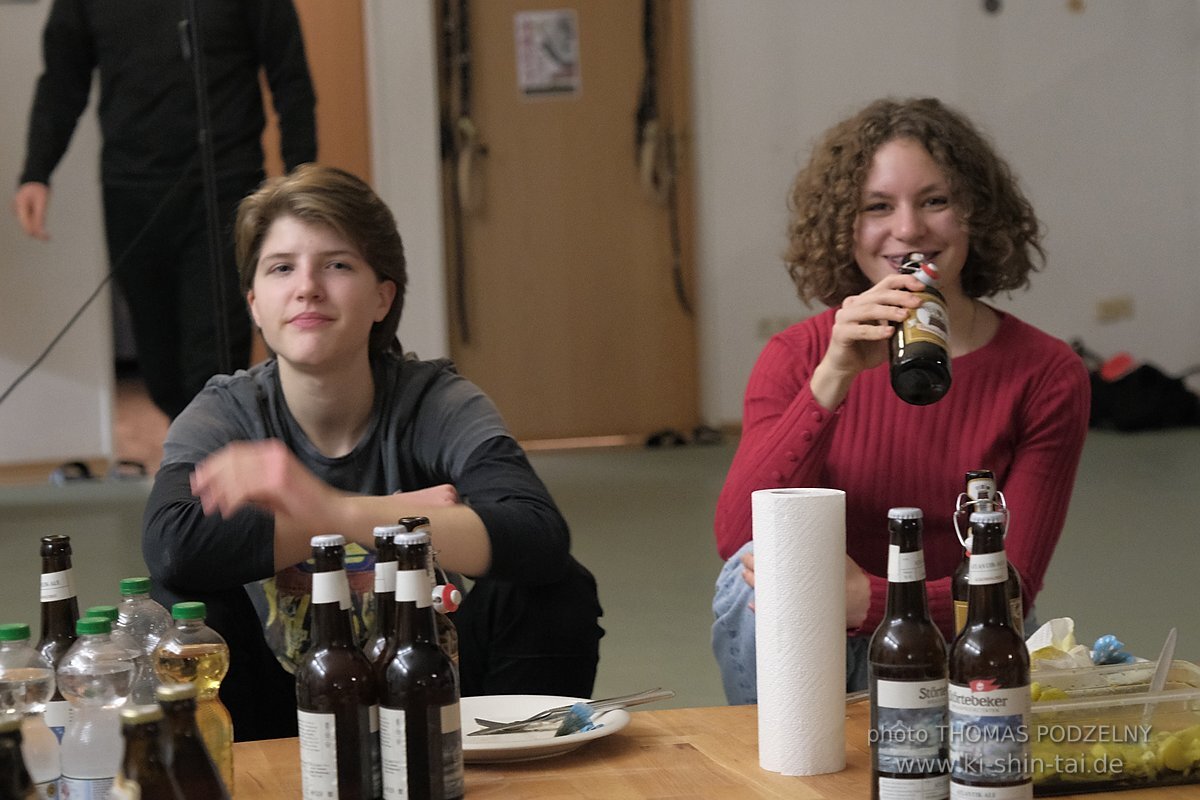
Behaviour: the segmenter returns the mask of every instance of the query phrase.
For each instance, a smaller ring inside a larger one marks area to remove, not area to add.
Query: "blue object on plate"
[[[1100,637],[1096,640],[1091,653],[1093,664],[1098,665],[1134,663],[1135,657],[1122,649],[1126,646],[1113,635],[1108,634]]]
[[[569,735],[574,733],[590,731],[598,727],[593,721],[594,710],[588,703],[578,702],[573,704],[555,733],[555,737]]]

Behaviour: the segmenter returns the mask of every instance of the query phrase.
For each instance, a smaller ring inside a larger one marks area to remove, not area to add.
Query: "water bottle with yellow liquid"
[[[204,742],[227,787],[234,786],[232,754],[233,733],[231,716],[218,697],[218,689],[229,668],[229,651],[227,643],[217,632],[205,624],[206,606],[201,602],[181,602],[173,605],[171,611],[174,622],[160,640],[154,655],[155,670],[162,683],[195,683],[198,690],[196,720]]]

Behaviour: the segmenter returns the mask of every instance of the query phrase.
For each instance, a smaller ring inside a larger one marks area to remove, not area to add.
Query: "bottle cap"
[[[30,639],[30,628],[28,624],[24,623],[9,623],[0,625],[0,641],[18,641]]]
[[[346,542],[345,537],[339,534],[324,534],[315,536],[310,539],[310,545],[313,547],[324,547],[345,546]]]
[[[84,635],[107,634],[111,633],[111,623],[107,618],[86,616],[77,620],[76,625],[76,631],[77,635]]]
[[[376,537],[389,539],[400,533],[405,532],[406,528],[401,525],[386,525],[373,527],[373,535]]]
[[[395,542],[396,546],[412,546],[426,544],[430,543],[430,534],[426,531],[401,532],[395,536]]]
[[[123,724],[128,725],[134,725],[159,721],[163,720],[163,713],[161,707],[156,704],[151,705],[141,705],[121,708],[120,713],[120,717]]]
[[[190,699],[194,699],[198,697],[198,686],[194,683],[165,683],[155,687],[155,695],[157,700],[161,702],[171,702]]]
[[[1003,512],[997,511],[973,511],[970,516],[969,519],[972,524],[1002,524],[1006,521],[1006,516]]]
[[[107,605],[99,605],[90,607],[84,612],[83,616],[90,617],[98,617],[107,619],[113,624],[119,618],[118,610],[115,606]]]
[[[197,601],[189,601],[176,603],[172,607],[172,618],[178,620],[182,619],[186,620],[205,619],[207,611],[205,603]]]
[[[430,521],[427,517],[419,516],[401,518],[398,522],[401,527],[407,531],[416,531],[418,528],[430,526]]]
[[[895,520],[910,520],[923,519],[923,513],[920,508],[912,507],[895,507],[888,510],[888,518]]]
[[[150,579],[147,577],[130,577],[119,580],[120,595],[125,596],[148,593],[150,588]]]

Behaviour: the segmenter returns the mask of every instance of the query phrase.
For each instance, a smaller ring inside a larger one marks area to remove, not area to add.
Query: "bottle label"
[[[923,555],[923,551],[901,552],[899,545],[889,544],[889,550],[887,580],[893,583],[904,583],[924,581],[926,576]]]
[[[462,746],[460,707],[458,701],[441,708],[441,732],[443,776],[443,795],[447,797],[459,797],[465,794],[464,762]]]
[[[1031,784],[1027,783],[1014,786],[969,786],[951,783],[950,792],[950,800],[1029,800],[1033,797]]]
[[[376,593],[395,592],[398,564],[394,562],[377,562],[375,566],[374,581],[374,590]]]
[[[59,800],[59,779],[55,778],[47,781],[33,784],[38,800]]]
[[[73,778],[65,775],[61,778],[60,785],[61,797],[73,800],[110,800],[114,778]]]
[[[73,572],[70,568],[59,572],[41,574],[40,583],[40,602],[44,603],[70,599],[76,596],[73,580]]]
[[[878,777],[878,794],[879,800],[945,800],[949,795],[950,786],[948,774],[930,777],[902,779],[883,777]]]
[[[407,728],[405,711],[381,706],[379,712],[380,751],[383,798],[387,800],[400,800],[409,796],[411,789],[408,783],[407,756]]]
[[[71,715],[71,707],[68,700],[47,701],[44,713],[44,719],[46,724],[55,735],[60,745]]]
[[[968,601],[964,600],[954,600],[953,603],[955,630],[956,634],[962,630],[965,625],[968,613]]]
[[[949,338],[949,317],[945,305],[938,297],[928,292],[916,292],[915,295],[921,299],[921,305],[909,312],[903,323],[904,331],[904,341],[908,343],[922,341],[931,343],[945,349]]]
[[[1008,783],[1017,780],[1026,781],[1024,796],[1028,797],[1030,774],[1030,755],[1028,722],[1031,709],[1031,698],[1028,684],[1010,688],[999,688],[994,679],[977,678],[967,684],[949,683],[949,747],[952,784],[964,781],[975,784]],[[956,794],[952,787],[952,797],[1002,798],[1009,794]],[[978,785],[969,789],[980,790]]]
[[[1006,582],[1008,575],[1008,566],[1005,552],[998,552],[979,555],[972,553],[969,563],[969,585],[985,585]]]
[[[923,681],[900,681],[880,679],[876,681],[876,709],[875,728],[871,733],[876,742],[876,770],[894,775],[905,774],[924,774],[944,772],[946,767],[938,761],[942,753],[947,711],[947,681],[943,679]]]
[[[325,604],[337,602],[341,610],[350,610],[350,597],[349,586],[344,569],[327,572],[317,572],[312,574],[312,604]]]
[[[335,800],[338,796],[337,767],[337,746],[334,714],[310,712],[297,709],[303,799],[308,800]]]
[[[396,594],[395,598],[397,602],[415,602],[418,608],[428,607],[432,605],[432,591],[427,572],[423,570],[398,570],[396,577]]]

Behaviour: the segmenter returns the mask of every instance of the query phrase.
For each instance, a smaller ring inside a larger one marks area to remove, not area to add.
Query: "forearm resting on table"
[[[414,503],[403,495],[373,496],[343,494],[335,499],[325,518],[318,520],[299,520],[280,513],[275,514],[274,557],[275,570],[279,571],[309,558],[311,554],[311,536],[329,533],[338,533],[366,548],[374,548],[373,530],[376,526],[394,524],[401,518],[409,516],[424,516],[430,519],[433,548],[438,553],[438,562],[443,568],[471,576],[484,575],[491,565],[491,549],[490,540],[482,520],[470,507],[462,504],[442,507]]]

